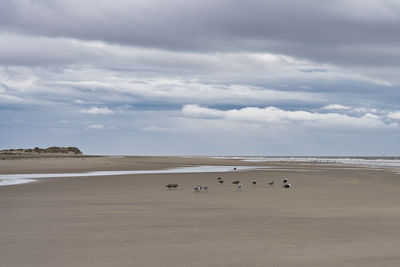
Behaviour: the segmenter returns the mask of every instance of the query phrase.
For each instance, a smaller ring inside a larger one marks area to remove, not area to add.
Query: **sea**
[[[373,156],[345,156],[341,157],[333,156],[275,156],[216,156],[212,158],[238,159],[243,161],[250,162],[274,162],[272,161],[281,162],[298,162],[321,163],[339,163],[349,165],[363,166],[378,167],[400,167],[400,157],[394,156],[385,156],[381,157]]]

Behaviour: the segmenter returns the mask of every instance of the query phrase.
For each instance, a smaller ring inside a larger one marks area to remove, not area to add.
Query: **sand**
[[[230,160],[202,158],[146,157],[111,158],[107,157],[91,157],[86,158],[47,158],[12,160],[0,160],[0,173],[41,173],[116,170],[166,169],[174,167],[200,165],[258,165],[275,167],[270,169],[223,173],[173,174],[153,174],[45,179],[33,183],[0,187],[0,266],[375,266],[400,266],[400,175],[389,169],[344,166],[335,164],[281,163],[248,163]],[[190,188],[200,183],[210,185],[209,192],[194,193]],[[240,179],[244,186],[243,190],[237,191],[231,184],[234,179]],[[281,188],[281,181],[285,176],[293,186],[292,190]],[[172,181],[179,184],[178,190],[168,190],[164,186]],[[217,176],[223,176],[225,185],[217,185]],[[275,179],[278,183],[272,187],[266,186],[266,182]],[[252,179],[257,179],[257,185],[251,186]]]

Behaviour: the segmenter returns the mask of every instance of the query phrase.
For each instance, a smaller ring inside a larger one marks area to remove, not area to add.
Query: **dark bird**
[[[285,188],[291,188],[291,185],[290,184],[286,184],[282,186]]]
[[[220,177],[218,177],[218,180],[222,180],[222,178]]]
[[[283,183],[287,183],[288,181],[288,179],[286,177],[283,181]]]
[[[268,185],[273,186],[275,182],[274,180],[269,182],[268,181]]]
[[[172,183],[165,186],[170,189],[174,189],[178,187],[178,184]]]
[[[253,180],[252,183],[254,185],[256,185],[256,180]]]
[[[225,182],[222,180],[217,181],[221,184],[223,184]]]
[[[239,180],[236,180],[231,183],[237,185],[241,182]]]

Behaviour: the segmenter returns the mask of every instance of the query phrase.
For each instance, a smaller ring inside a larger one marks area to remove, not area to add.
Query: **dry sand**
[[[400,175],[387,169],[362,168],[324,164],[278,163],[257,163],[261,165],[273,165],[281,168],[222,173],[125,175],[115,176],[44,179],[34,183],[0,187],[0,266],[364,266],[400,266]],[[203,165],[258,165],[230,160],[202,158],[142,157],[111,158],[106,157],[86,158],[51,158],[8,160],[0,160],[0,173],[40,173],[115,170],[164,169],[180,166]],[[191,187],[200,183],[210,185],[209,192],[193,193]],[[242,191],[235,190],[230,182],[239,178],[245,187]],[[294,189],[282,189],[280,180],[286,176]],[[168,190],[164,186],[172,181],[179,184],[178,190]],[[266,182],[274,179],[280,181],[273,187],[265,186]],[[225,181],[224,185],[217,185],[217,176],[222,176]],[[250,183],[254,178],[259,183],[254,187]]]

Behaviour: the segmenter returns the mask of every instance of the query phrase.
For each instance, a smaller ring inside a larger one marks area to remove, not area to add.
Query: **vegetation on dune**
[[[0,150],[0,153],[7,154],[27,154],[25,153],[34,154],[38,153],[43,154],[72,154],[81,155],[83,154],[79,148],[75,147],[63,147],[51,146],[53,147],[43,148],[36,147],[32,149],[14,149]]]

